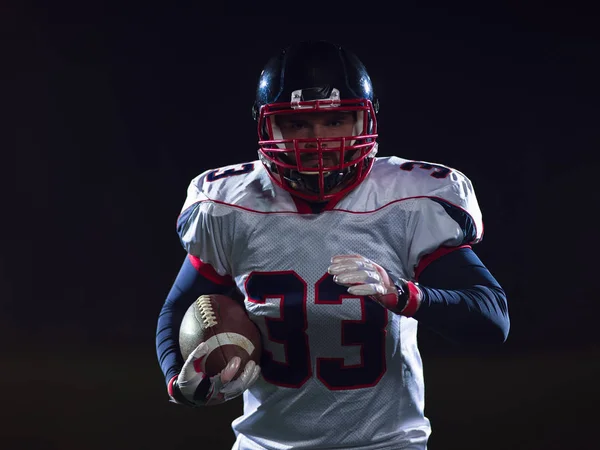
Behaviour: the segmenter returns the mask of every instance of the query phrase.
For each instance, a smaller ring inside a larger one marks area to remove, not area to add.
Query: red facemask
[[[282,188],[294,195],[316,203],[343,196],[361,183],[369,173],[376,152],[377,124],[372,101],[365,99],[357,99],[341,100],[334,97],[326,100],[294,101],[293,95],[291,102],[273,103],[262,106],[258,119],[259,147],[259,156],[273,181]],[[322,137],[295,139],[284,139],[275,119],[277,116],[286,115],[329,112],[352,112],[356,118],[352,134],[348,136]]]

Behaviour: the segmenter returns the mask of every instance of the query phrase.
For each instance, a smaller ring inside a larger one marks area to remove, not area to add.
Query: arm
[[[216,405],[239,395],[256,381],[260,373],[260,367],[250,360],[241,368],[241,358],[233,357],[218,375],[209,376],[203,372],[203,361],[212,350],[208,342],[201,342],[184,362],[179,350],[179,331],[181,322],[190,305],[202,294],[222,294],[236,297],[239,293],[231,276],[230,254],[235,230],[235,218],[230,208],[215,213],[215,203],[205,194],[215,187],[209,179],[206,185],[208,171],[193,179],[189,186],[186,200],[177,221],[177,232],[183,247],[188,255],[172,288],[162,308],[158,321],[156,340],[157,355],[167,384],[168,391],[172,401],[192,406]],[[227,186],[220,186],[221,194],[228,190]]]
[[[413,317],[426,327],[455,342],[463,344],[475,343],[484,345],[504,342],[508,338],[510,323],[506,294],[501,286],[470,247],[462,247],[446,253],[430,262],[420,273],[418,278],[419,288],[422,294],[419,307]]]
[[[210,266],[202,264],[198,258],[187,255],[172,287],[162,307],[158,320],[156,335],[156,348],[158,360],[168,385],[181,370],[184,363],[179,350],[179,326],[189,306],[201,295],[210,293],[227,294],[231,292],[233,283],[229,278],[218,276]]]

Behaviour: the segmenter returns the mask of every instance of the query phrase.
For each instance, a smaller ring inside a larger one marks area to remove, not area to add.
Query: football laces
[[[200,315],[205,326],[207,328],[217,325],[217,319],[210,300],[210,296],[204,295],[196,299],[196,303],[200,312]]]

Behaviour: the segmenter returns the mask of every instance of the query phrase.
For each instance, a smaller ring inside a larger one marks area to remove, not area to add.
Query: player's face
[[[331,138],[354,135],[355,116],[354,112],[340,111],[332,111],[330,112],[323,112],[301,113],[277,116],[276,121],[284,139],[302,139]],[[323,166],[331,166],[339,164],[341,151],[332,151],[323,153]],[[318,167],[318,153],[301,153],[301,163],[303,167]],[[342,140],[323,141],[320,146],[324,149],[341,148]],[[299,147],[307,149],[318,147],[316,141],[298,142]],[[295,163],[296,157],[294,151],[286,154],[284,158]],[[293,148],[293,144],[287,144],[287,148]]]

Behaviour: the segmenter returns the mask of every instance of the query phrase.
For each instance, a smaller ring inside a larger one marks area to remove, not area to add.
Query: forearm
[[[506,294],[500,285],[471,249],[465,248],[447,254],[430,264],[421,274],[418,281],[423,295],[420,306],[414,317],[424,326],[457,343],[473,345],[487,345],[501,343],[507,339],[510,326]]]
[[[209,278],[201,273],[192,263],[189,257],[186,258],[162,308],[158,320],[156,334],[156,350],[159,363],[167,384],[179,372],[184,363],[179,348],[179,328],[184,315],[190,305],[200,296],[204,294],[217,293],[225,294],[231,291],[232,286],[228,280],[220,280],[213,276]]]
[[[158,360],[164,375],[167,382],[179,373],[183,364],[183,360],[179,351],[178,338],[178,334],[179,324],[184,316],[178,310],[169,297],[163,306],[158,320],[156,338],[156,348]]]
[[[467,289],[452,290],[431,288],[420,286],[423,293],[422,303],[414,317],[425,326],[437,332],[446,338],[455,342],[463,344],[477,343],[486,345],[504,342],[508,335],[509,323],[506,311],[503,307],[506,303],[506,297],[502,289],[486,286],[473,286]]]

